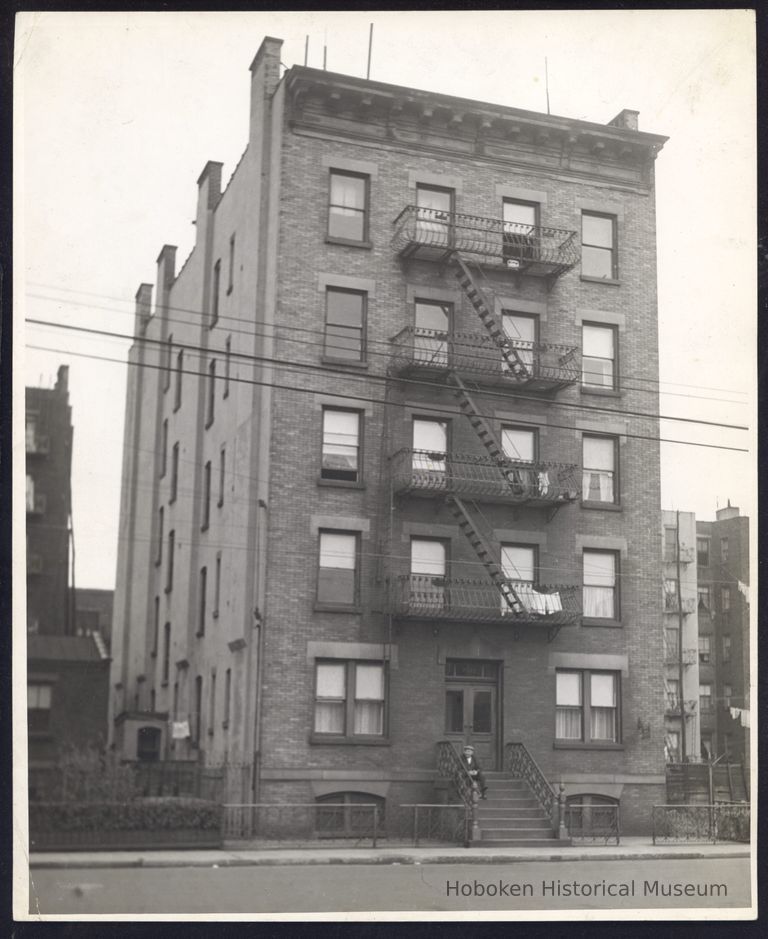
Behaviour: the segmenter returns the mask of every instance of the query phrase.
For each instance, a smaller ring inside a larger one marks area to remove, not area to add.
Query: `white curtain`
[[[379,735],[383,734],[384,700],[384,681],[383,666],[378,665],[358,664],[356,668],[356,679],[354,725],[354,732],[358,734]]]
[[[582,674],[578,672],[559,671],[556,676],[556,738],[578,740],[582,739]]]
[[[611,619],[615,617],[615,585],[616,581],[615,562],[615,554],[608,552],[595,552],[585,551],[583,557],[584,580],[583,595],[584,616]]]
[[[415,419],[413,423],[413,472],[445,473],[446,465],[444,455],[447,448],[447,426],[446,422]]]
[[[616,741],[616,682],[614,674],[592,673],[590,679],[591,722],[590,735],[592,740]]]
[[[331,410],[325,410],[323,416],[323,467],[331,469],[356,471],[358,460],[359,423],[359,414],[355,412]]]
[[[346,667],[344,663],[321,663],[317,665],[316,680],[315,732],[343,734],[345,729],[344,724],[346,689]]]

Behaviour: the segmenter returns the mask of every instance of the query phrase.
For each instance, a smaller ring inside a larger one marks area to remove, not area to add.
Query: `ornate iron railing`
[[[545,277],[557,276],[569,270],[579,261],[580,253],[575,231],[504,221],[500,219],[444,211],[409,205],[400,214],[394,222],[393,248],[402,256],[441,261],[454,250],[487,265],[503,266],[509,269]]]
[[[564,824],[564,803],[563,792],[556,793],[523,743],[517,742],[509,742],[505,745],[504,758],[504,767],[512,778],[524,780],[539,803],[549,816],[556,836],[563,834]]]
[[[501,349],[489,334],[459,331],[448,333],[421,327],[407,326],[391,338],[392,358],[389,369],[391,374],[400,374],[424,372],[429,374],[454,372],[490,383],[542,391],[552,390],[579,381],[581,368],[577,347],[505,337],[505,341],[510,348],[515,350],[525,369],[518,376],[513,373],[504,359]]]
[[[716,804],[692,804],[654,805],[652,810],[653,830],[653,843],[710,842],[727,841],[750,842],[750,805],[746,803],[718,803]]]
[[[401,811],[412,812],[412,816],[408,819],[407,826],[412,843],[416,846],[424,842],[432,842],[468,845],[472,839],[473,807],[462,802],[457,804],[404,804],[399,807]],[[405,824],[401,824],[400,828],[405,834]]]
[[[670,692],[666,692],[666,713],[671,714],[679,714],[681,709],[681,700],[680,695]],[[687,699],[683,702],[685,712],[689,714],[693,713],[696,709],[698,702],[694,699]]]
[[[416,574],[405,574],[390,579],[388,605],[390,613],[401,618],[453,621],[476,622],[517,626],[558,627],[576,623],[581,615],[581,589],[572,585],[541,585],[509,580],[524,607],[522,614],[511,609],[495,584],[490,580],[453,578]]]
[[[405,448],[395,453],[391,459],[392,482],[395,492],[442,496],[452,494],[464,494],[479,498],[516,503],[547,505],[572,501],[578,498],[577,467],[573,464],[554,462],[527,462],[511,460],[496,461],[488,456],[460,453],[443,453]]]
[[[590,803],[570,802],[565,805],[565,824],[569,837],[574,841],[585,843],[620,844],[620,808],[618,804],[612,805],[597,805]]]
[[[440,777],[450,780],[453,784],[459,797],[465,805],[470,807],[474,804],[473,795],[473,781],[451,742],[445,740],[437,742],[437,770]]]

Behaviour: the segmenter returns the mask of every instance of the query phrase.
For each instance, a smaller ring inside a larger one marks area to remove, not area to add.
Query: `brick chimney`
[[[251,141],[261,138],[265,119],[267,104],[276,89],[280,79],[280,54],[283,40],[271,37],[265,37],[251,65],[250,136]]]
[[[608,122],[608,126],[612,126],[623,129],[635,131],[639,131],[639,112],[634,110],[624,109],[612,119]]]
[[[142,283],[137,292],[135,298],[135,315],[134,336],[140,336],[145,335],[147,325],[151,316],[152,284]]]

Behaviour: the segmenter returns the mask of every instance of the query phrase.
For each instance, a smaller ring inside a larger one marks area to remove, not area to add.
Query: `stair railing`
[[[560,786],[560,792],[557,794],[523,743],[517,742],[509,742],[505,745],[504,768],[513,778],[522,779],[528,786],[545,811],[549,815],[555,837],[563,838],[567,836],[565,825],[564,787]]]
[[[476,815],[477,791],[469,774],[451,742],[446,740],[442,740],[437,742],[437,769],[440,777],[451,780],[465,806],[467,821],[467,842],[478,839],[480,834]]]

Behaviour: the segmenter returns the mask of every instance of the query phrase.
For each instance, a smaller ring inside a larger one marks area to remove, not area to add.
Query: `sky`
[[[25,317],[130,335],[137,286],[155,281],[155,260],[164,243],[178,245],[178,269],[193,247],[197,179],[207,160],[222,161],[226,182],[246,146],[251,62],[265,34],[284,39],[281,60],[286,67],[303,64],[309,35],[308,65],[322,68],[324,45],[328,70],[365,77],[370,22],[374,24],[371,79],[534,111],[546,111],[545,59],[551,113],[605,124],[624,108],[640,111],[640,130],[670,136],[656,163],[661,415],[744,427],[749,431],[663,419],[661,439],[694,442],[708,447],[662,442],[662,506],[710,519],[728,500],[750,516],[756,511],[756,353],[754,24],[751,12],[735,10],[626,11],[275,13],[19,13],[15,53],[15,442],[16,497],[23,498],[23,385],[52,387],[59,365],[68,363],[74,428],[73,495],[77,587],[115,587],[128,340],[24,323]]]

